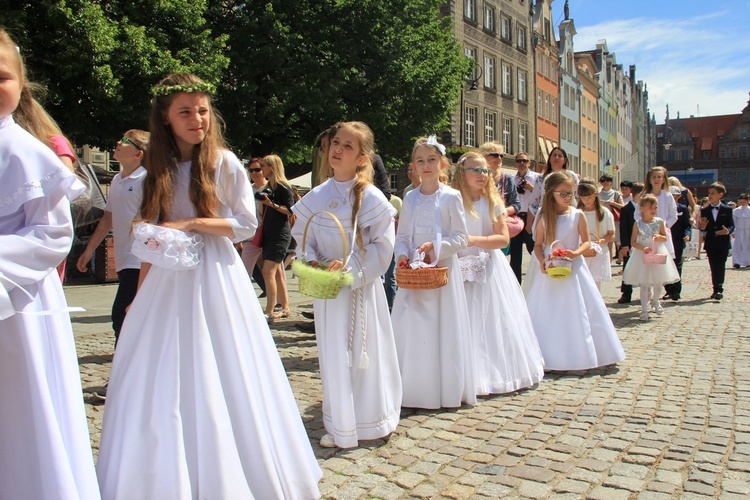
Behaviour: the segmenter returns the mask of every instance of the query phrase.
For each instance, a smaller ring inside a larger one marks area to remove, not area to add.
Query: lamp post
[[[474,60],[474,67],[472,72],[466,75],[466,80],[469,84],[469,88],[466,92],[474,92],[478,90],[478,82],[482,76],[482,67]],[[462,148],[464,145],[465,108],[464,95],[464,85],[462,83],[460,93],[459,127],[459,144]],[[475,75],[475,79],[471,77]]]

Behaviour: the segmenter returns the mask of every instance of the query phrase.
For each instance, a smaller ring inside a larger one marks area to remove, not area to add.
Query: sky
[[[679,111],[681,117],[738,114],[747,105],[750,89],[750,30],[747,25],[750,14],[750,0],[569,0],[570,16],[574,21],[577,33],[574,39],[575,51],[594,49],[598,40],[606,39],[609,51],[615,53],[617,63],[622,65],[627,73],[630,64],[636,64],[636,79],[647,84],[650,109],[658,124],[665,122],[665,106],[669,104],[670,118],[674,119]],[[554,25],[558,26],[563,19],[564,0],[554,0],[552,6]]]

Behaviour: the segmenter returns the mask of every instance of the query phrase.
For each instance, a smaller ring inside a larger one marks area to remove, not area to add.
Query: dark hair
[[[708,189],[713,189],[722,194],[722,195],[726,194],[726,188],[723,183],[719,182],[714,182],[714,183],[710,185]]]
[[[632,181],[628,180],[624,180],[620,182],[620,186],[621,188],[624,187],[632,189],[632,188],[634,184]]]
[[[750,200],[750,195],[749,195],[746,193],[742,193],[741,195],[740,193],[738,200]]]
[[[598,191],[597,187],[594,183],[582,180],[579,183],[577,192],[579,201],[578,200],[577,209],[584,209],[584,204],[581,198],[584,196],[597,195]],[[595,196],[594,201],[594,206],[598,221],[600,222],[605,218],[604,209],[598,196]]]
[[[613,182],[613,176],[607,173],[605,173],[600,176],[599,181],[600,183],[607,182]]]
[[[636,183],[632,183],[631,193],[633,196],[641,193],[644,191],[645,187],[644,183],[638,182],[634,182]]]
[[[552,172],[551,162],[551,158],[553,151],[557,150],[561,151],[564,157],[565,161],[563,166],[563,170],[567,170],[568,162],[568,157],[566,151],[560,147],[556,146],[549,152],[548,161],[547,159],[546,167],[542,176],[545,177]]]

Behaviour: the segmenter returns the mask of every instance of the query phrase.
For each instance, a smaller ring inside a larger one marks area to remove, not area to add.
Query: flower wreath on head
[[[172,85],[165,85],[159,84],[151,88],[153,97],[157,98],[179,92],[190,93],[205,93],[211,95],[215,93],[216,89],[215,85],[207,82],[195,82],[197,83],[192,83]]]

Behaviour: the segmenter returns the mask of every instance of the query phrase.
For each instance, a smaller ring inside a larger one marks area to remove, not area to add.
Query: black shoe
[[[712,293],[712,295],[710,297],[711,301],[712,300],[716,298],[716,293]]]
[[[659,300],[664,301],[668,299],[671,298],[671,294],[669,293],[665,293],[661,298],[661,299]]]
[[[714,294],[714,299],[718,301],[723,299],[723,294],[722,292],[718,292]]]
[[[740,268],[740,265],[739,264],[735,264],[734,263],[733,268]]]
[[[669,297],[672,301],[676,301],[680,300],[680,294],[678,293],[673,293],[669,295]]]
[[[623,295],[617,301],[618,304],[627,304],[631,302],[631,297]]]
[[[266,296],[266,292],[262,292],[258,297],[259,298],[265,298]]]
[[[314,322],[304,323],[299,322],[301,323],[295,323],[295,327],[300,331],[306,333],[315,333],[315,326]]]
[[[311,320],[315,319],[314,318],[314,312],[302,311],[301,314],[304,318]]]

